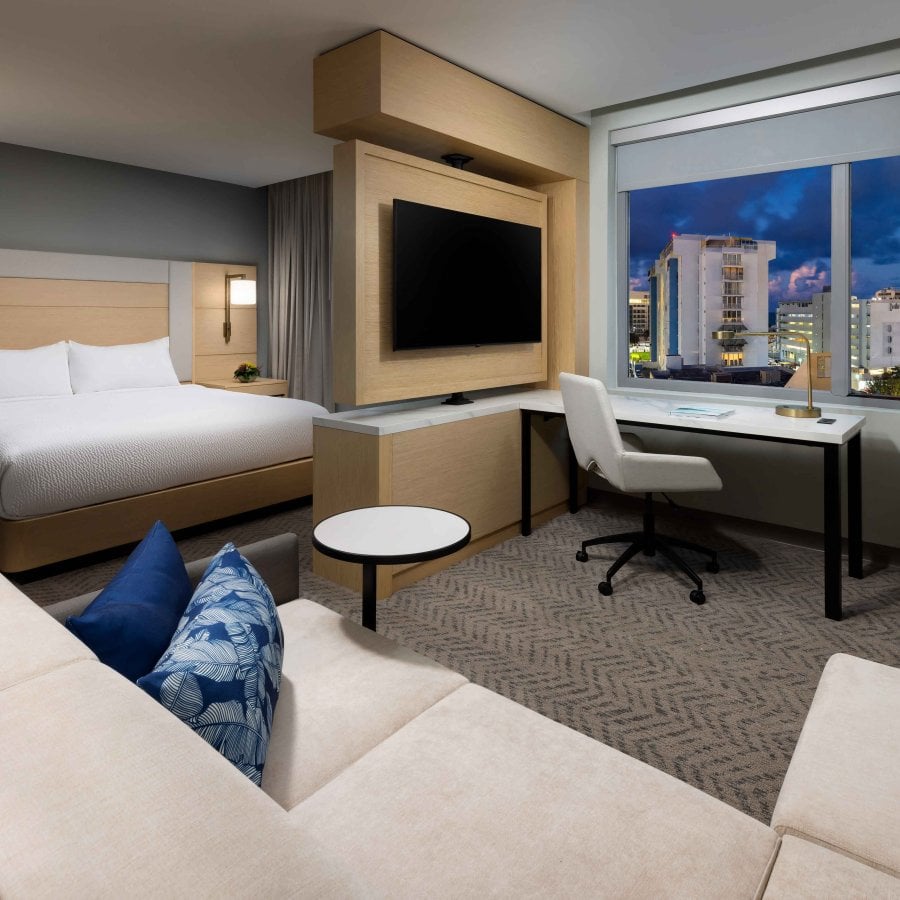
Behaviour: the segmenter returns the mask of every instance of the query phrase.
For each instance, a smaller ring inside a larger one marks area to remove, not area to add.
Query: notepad
[[[712,419],[717,419],[727,417],[735,412],[734,408],[712,405],[683,405],[670,410],[669,415],[678,417]]]

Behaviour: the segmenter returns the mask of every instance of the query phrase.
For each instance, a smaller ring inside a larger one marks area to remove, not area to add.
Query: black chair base
[[[697,586],[690,592],[690,600],[700,606],[706,601],[702,581],[693,569],[674,548],[692,551],[708,557],[706,571],[714,574],[719,571],[717,552],[704,546],[672,537],[664,537],[656,533],[652,494],[646,493],[645,500],[642,531],[604,536],[584,541],[580,550],[576,554],[576,559],[581,562],[587,562],[589,558],[587,552],[588,547],[612,543],[628,543],[629,545],[607,571],[605,580],[598,584],[598,591],[605,596],[613,594],[612,579],[622,566],[640,552],[651,557],[659,552],[685,574]]]

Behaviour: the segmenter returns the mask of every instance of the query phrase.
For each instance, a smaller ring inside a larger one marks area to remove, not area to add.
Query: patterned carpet
[[[397,593],[379,607],[379,631],[465,674],[473,681],[672,774],[763,821],[768,820],[822,668],[830,654],[841,651],[900,666],[900,568],[868,566],[865,580],[844,579],[846,620],[838,624],[823,618],[821,595],[822,559],[820,552],[741,533],[720,525],[698,524],[687,512],[665,510],[659,529],[719,548],[722,572],[705,578],[707,605],[698,608],[688,600],[688,583],[654,558],[639,557],[618,575],[613,597],[600,597],[596,585],[617,548],[597,548],[588,564],[579,564],[573,556],[582,538],[639,528],[639,509],[600,500],[573,516],[563,515],[526,538],[517,537]],[[301,535],[300,593],[359,620],[358,596],[310,573],[310,506],[297,505],[211,530],[194,532],[178,541],[187,560],[212,554],[226,538],[241,543],[290,530]],[[40,604],[103,586],[122,560],[115,556],[76,570],[51,573],[21,585]]]

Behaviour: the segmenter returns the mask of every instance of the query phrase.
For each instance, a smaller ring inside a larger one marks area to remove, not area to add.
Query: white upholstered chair
[[[621,491],[645,494],[643,531],[603,536],[584,541],[576,557],[581,563],[588,560],[587,548],[601,544],[626,542],[630,545],[614,562],[598,586],[600,594],[612,595],[612,578],[621,567],[639,552],[652,556],[658,551],[689,577],[695,586],[689,597],[697,605],[705,602],[702,580],[674,548],[689,550],[709,557],[707,572],[718,572],[717,551],[676,538],[656,534],[652,492],[718,491],[723,485],[711,463],[706,458],[645,452],[638,436],[620,433],[605,386],[599,380],[561,372],[560,384],[570,439],[578,462],[585,470],[599,475]]]

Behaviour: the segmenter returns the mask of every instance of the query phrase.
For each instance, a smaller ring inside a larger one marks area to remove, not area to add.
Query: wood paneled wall
[[[453,392],[544,381],[547,376],[547,343],[402,351],[392,350],[392,203],[395,198],[409,200],[540,227],[542,231],[543,280],[542,333],[547,336],[546,245],[547,200],[546,195],[356,140],[335,149],[334,375],[334,398],[339,402],[359,405]]]
[[[257,362],[257,307],[231,307],[232,334],[230,342],[226,344],[223,335],[225,308],[226,276],[242,274],[256,280],[256,266],[250,266],[207,263],[194,263],[193,268],[193,380],[197,382],[232,377],[234,370],[244,361]]]

